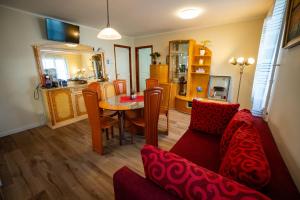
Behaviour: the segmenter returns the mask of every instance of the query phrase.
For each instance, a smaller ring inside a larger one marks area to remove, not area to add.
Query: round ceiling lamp
[[[185,8],[187,9],[183,9],[178,12],[178,16],[182,19],[186,20],[191,19],[198,17],[201,12],[201,10],[197,8]]]
[[[109,11],[109,7],[108,0],[107,1],[107,24],[106,28],[103,29],[98,33],[97,38],[107,40],[117,40],[122,38],[122,37],[119,32],[114,29],[110,27]]]

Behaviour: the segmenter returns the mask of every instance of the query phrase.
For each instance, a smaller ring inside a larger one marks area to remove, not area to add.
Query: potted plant
[[[208,45],[212,42],[209,40],[205,40],[201,41],[200,53],[199,51],[200,55],[200,56],[204,56],[206,52],[206,49],[207,45]]]
[[[150,54],[150,55],[152,59],[152,64],[157,64],[157,58],[158,58],[162,55],[158,52],[154,52]]]

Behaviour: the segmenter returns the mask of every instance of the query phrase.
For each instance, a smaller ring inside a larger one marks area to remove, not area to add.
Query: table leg
[[[124,125],[125,111],[120,111],[118,112],[119,128],[119,135],[120,145],[124,144],[123,143],[124,137]]]

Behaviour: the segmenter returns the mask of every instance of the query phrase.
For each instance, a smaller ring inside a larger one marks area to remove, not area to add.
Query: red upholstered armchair
[[[300,199],[299,191],[297,189],[277,148],[267,124],[260,118],[253,117],[249,110],[244,110],[238,111],[238,105],[230,104],[204,103],[194,100],[193,104],[190,127],[169,152],[158,149],[152,146],[147,145],[141,150],[146,178],[140,176],[126,167],[123,167],[114,174],[114,181],[115,199],[120,200],[128,200],[141,199],[145,200],[170,199],[219,199],[223,198],[230,199]]]

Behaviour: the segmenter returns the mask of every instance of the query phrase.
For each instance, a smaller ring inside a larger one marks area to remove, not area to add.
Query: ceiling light
[[[179,10],[178,16],[182,19],[192,19],[197,17],[201,13],[200,9],[196,8],[186,8],[188,9],[184,9],[180,11]]]
[[[68,43],[64,45],[67,45],[65,46],[72,47],[77,47],[78,45],[79,44]]]
[[[106,28],[102,29],[98,34],[97,37],[100,39],[110,40],[114,40],[121,39],[122,38],[120,34],[114,29],[110,27],[109,12],[109,7],[108,0],[107,1],[107,24]]]
[[[121,35],[114,29],[110,27],[107,27],[103,29],[98,33],[97,37],[100,39],[111,40],[121,39]]]

